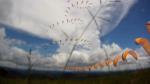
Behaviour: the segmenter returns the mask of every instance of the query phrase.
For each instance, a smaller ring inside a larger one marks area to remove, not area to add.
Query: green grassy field
[[[41,79],[33,78],[31,82],[31,84],[150,84],[150,69],[146,69],[148,70],[142,70],[130,73],[122,73],[115,75],[109,75],[92,78],[80,79],[64,79],[66,78],[58,79],[47,79],[49,78],[45,79]],[[28,84],[27,81],[27,80],[19,78],[15,78],[11,79],[13,78],[0,77],[0,84]]]

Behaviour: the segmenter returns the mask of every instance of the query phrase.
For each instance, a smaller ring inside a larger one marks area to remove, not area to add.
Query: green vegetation
[[[54,80],[46,78],[45,79],[33,78],[31,82],[31,84],[150,84],[150,69],[146,69],[148,70],[142,70],[129,73],[125,72],[126,73],[121,72],[123,73],[113,75],[109,75],[97,77],[90,78],[80,79],[69,79],[65,78],[59,79],[52,79]],[[0,84],[27,84],[27,80],[19,78],[8,78],[0,77]]]

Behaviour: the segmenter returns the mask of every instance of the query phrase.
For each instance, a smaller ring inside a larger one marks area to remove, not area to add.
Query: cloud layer
[[[24,30],[25,31],[43,38],[51,39],[55,41],[57,41],[61,40],[65,42],[67,46],[67,49],[65,45],[60,45],[60,51],[65,52],[69,50],[72,46],[73,45],[68,46],[68,43],[63,40],[68,39],[79,39],[80,36],[84,29],[87,28],[87,29],[81,39],[86,40],[91,43],[90,44],[86,44],[86,43],[80,41],[78,45],[80,46],[80,44],[85,47],[87,47],[87,45],[90,45],[89,49],[97,49],[99,48],[101,44],[101,40],[99,38],[105,35],[116,27],[125,16],[128,12],[131,7],[136,1],[137,0],[119,0],[119,2],[110,0],[102,0],[100,5],[99,0],[91,0],[93,1],[83,0],[84,1],[76,0],[64,1],[58,0],[52,1],[54,0],[35,0],[37,1],[31,0],[4,0],[0,0],[1,1],[0,6],[1,4],[0,15],[0,22],[14,26],[15,26],[16,29]],[[88,27],[85,26],[91,21],[92,17],[88,11],[89,10],[94,17],[95,15],[95,19],[97,24],[96,26],[93,20]],[[68,36],[68,37],[63,33],[65,32]]]
[[[26,43],[16,39],[12,39],[6,38],[5,28],[4,30],[4,28],[0,28],[0,61],[2,62],[6,62],[15,63],[19,65],[27,65],[28,63],[27,57],[29,54],[29,52],[22,49],[16,46],[14,46],[14,42],[16,43],[15,45],[21,45]],[[109,55],[113,55],[113,53],[120,52],[120,50],[121,50],[119,46],[114,43],[111,45],[104,45],[105,48],[107,52],[106,52],[105,54],[103,48],[100,49],[94,52],[92,56],[88,55],[89,54],[82,53],[78,51],[74,51],[73,55],[71,59],[71,65],[77,65],[81,64],[85,65],[89,64],[94,63],[101,60],[106,58],[107,57],[102,57],[106,55],[106,53],[109,53]],[[39,51],[35,50],[32,53],[31,59],[32,59],[33,64],[49,64],[49,66],[53,66],[54,68],[54,66],[59,67],[57,66],[61,67],[65,64],[68,57],[68,53],[62,53],[54,54],[51,56],[46,57],[38,52]]]
[[[27,69],[28,65],[29,61],[28,63],[27,57],[29,54],[29,52],[15,46],[10,46],[13,44],[14,40],[6,38],[5,30],[4,28],[0,28],[0,66],[3,66],[15,68],[21,68]],[[73,56],[72,56],[68,65],[71,66],[84,66],[94,64],[97,62],[100,62],[106,59],[107,59],[106,55],[113,59],[115,56],[116,55],[121,52],[121,48],[116,44],[114,43],[110,45],[103,44],[103,47],[98,50],[97,50],[92,53],[92,55],[87,54],[76,51],[74,51]],[[32,53],[31,58],[30,56],[31,60],[34,69],[47,70],[58,70],[63,69],[61,68],[65,65],[67,58],[68,60],[68,54],[66,53],[62,53],[54,54],[50,56],[46,57],[38,52],[39,51],[34,50]],[[120,66],[116,67],[111,66],[111,70],[124,70],[140,68],[142,67],[143,68],[149,67],[149,63],[148,63],[150,58],[144,55],[147,54],[141,50],[142,48],[139,49],[136,50],[140,52],[141,52],[140,55],[139,61],[137,62],[133,59],[132,58],[128,58],[129,63],[130,61],[134,64],[130,64],[130,66],[127,64],[121,65],[123,63],[119,64]],[[15,39],[16,43],[19,45],[23,43],[24,45],[24,42],[20,42],[20,40]],[[104,71],[108,70],[107,66],[102,69],[97,69],[100,71]]]
[[[71,50],[74,44],[78,41],[77,45],[70,60],[69,65],[86,65],[94,63],[106,59],[106,55],[113,57],[117,54],[122,50],[118,45],[114,43],[110,44],[105,44],[101,43],[101,37],[107,34],[115,28],[122,20],[126,15],[137,0],[121,0],[117,1],[107,0],[102,0],[101,4],[98,0],[92,0],[90,1],[86,0],[80,1],[82,0],[71,0],[67,1],[57,0],[20,0],[0,0],[0,23],[12,26],[17,29],[33,34],[42,38],[51,39],[57,42],[60,47],[57,51],[60,52],[49,57],[45,57],[37,51],[35,50],[32,57],[34,64],[41,64],[41,67],[49,67],[51,68],[64,66]],[[2,65],[6,65],[10,61],[14,61],[21,65],[27,65],[28,62],[26,58],[28,52],[15,46],[11,47],[12,41],[18,44],[24,43],[19,40],[15,39],[5,39],[5,33],[4,29],[0,29],[0,43],[1,61]],[[85,31],[82,36],[81,35],[83,31]],[[92,20],[94,16],[95,20]]]

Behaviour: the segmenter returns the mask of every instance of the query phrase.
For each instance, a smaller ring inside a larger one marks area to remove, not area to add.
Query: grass
[[[128,72],[112,75],[112,74],[104,76],[95,77],[91,78],[77,79],[69,79],[65,78],[59,79],[52,79],[54,80],[47,78],[43,79],[35,78],[32,79],[31,84],[150,84],[150,69],[146,69],[148,70],[142,70],[129,73]],[[18,78],[14,78],[0,77],[0,84],[27,84],[27,80],[25,79]]]

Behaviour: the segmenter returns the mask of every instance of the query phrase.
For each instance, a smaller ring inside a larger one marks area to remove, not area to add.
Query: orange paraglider
[[[150,22],[149,20],[146,24],[147,30],[150,35]]]
[[[99,62],[95,64],[95,67],[98,68],[103,68],[105,65],[105,63],[101,62]]]
[[[95,70],[96,70],[95,66],[90,66],[89,69],[90,71]]]
[[[127,57],[131,55],[134,59],[138,60],[138,55],[134,50],[128,49],[122,54],[122,59],[124,62],[127,58]]]
[[[122,61],[122,59],[120,55],[116,56],[113,62],[113,65],[116,66],[118,66],[116,65],[120,62],[118,61]]]
[[[136,38],[135,41],[135,43],[142,46],[149,56],[150,56],[150,44],[148,39],[144,38]]]
[[[110,67],[112,65],[114,65],[116,67],[120,61],[121,62],[122,62],[123,64],[124,60],[125,62],[128,56],[132,56],[135,60],[138,60],[138,55],[139,57],[138,52],[137,54],[134,50],[130,49],[126,49],[126,50],[122,52],[122,53],[118,55],[113,59],[109,59],[103,60],[94,64],[87,66],[70,66],[66,67],[67,70],[80,71],[90,71],[95,70],[99,68]]]
[[[106,67],[107,66],[109,66],[113,64],[113,61],[109,59],[110,60],[105,60]]]

